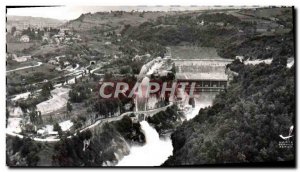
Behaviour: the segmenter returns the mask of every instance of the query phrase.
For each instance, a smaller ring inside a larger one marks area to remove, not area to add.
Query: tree
[[[171,72],[174,74],[176,73],[176,70],[175,63],[172,64]]]
[[[53,121],[53,118],[51,114],[50,115],[49,121],[52,125]]]
[[[53,127],[53,131],[61,131],[62,130],[59,124],[56,122]]]
[[[121,67],[120,72],[122,74],[126,74],[131,72],[131,68],[128,66],[123,66],[125,67]]]
[[[71,112],[73,108],[72,107],[71,103],[68,101],[67,104],[67,111],[70,112]]]
[[[37,124],[38,122],[38,116],[37,111],[33,110],[35,111],[31,111],[29,114],[30,120],[33,124]]]
[[[60,58],[59,60],[59,64],[62,69],[66,66],[64,66],[64,60],[63,62]]]
[[[41,95],[45,97],[49,97],[50,95],[50,91],[54,88],[51,82],[49,81],[45,83],[42,85],[42,88]]]
[[[59,135],[60,139],[63,135],[63,133],[61,128],[60,125],[56,122],[53,127],[53,131],[57,131]]]
[[[11,29],[11,35],[15,35],[14,34],[16,31],[17,30],[15,26],[14,25]]]
[[[190,106],[191,104],[194,109],[195,105],[195,101],[194,98],[189,98],[189,102],[188,102]]]
[[[92,133],[89,129],[85,131],[84,131],[81,133],[79,135],[80,140],[88,140],[92,137]]]
[[[36,112],[38,113],[38,124],[43,124],[43,121],[42,116],[40,111]]]

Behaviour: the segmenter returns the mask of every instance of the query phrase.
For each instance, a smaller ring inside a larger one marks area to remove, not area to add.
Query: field
[[[7,63],[6,68],[7,72],[9,70],[11,70],[27,66],[31,66],[39,64],[35,61],[32,61],[18,62],[12,60],[8,62]]]
[[[108,31],[113,29],[118,28],[117,30],[120,30],[122,25],[129,24],[133,26],[136,25],[140,24],[148,20],[155,19],[160,16],[164,15],[164,12],[150,12],[142,14],[143,13],[124,13],[120,14],[116,12],[114,13],[108,13],[104,14],[98,13],[92,14],[83,14],[82,16],[75,20],[73,20],[67,23],[66,26],[73,29],[77,31],[86,31],[91,30],[91,28],[99,29]]]
[[[10,53],[15,53],[23,50],[26,49],[31,48],[29,47],[33,46],[34,43],[18,43],[20,42],[13,43],[9,43],[8,41],[7,46],[7,52]]]
[[[58,76],[59,76],[60,72],[54,70],[54,66],[49,64],[42,64],[42,65],[37,67],[20,70],[8,73],[7,74],[8,84],[13,83],[21,83],[22,81],[22,79],[26,79],[28,83],[40,82],[46,79],[49,80]]]
[[[66,50],[66,46],[64,45],[57,46],[59,45],[45,44],[47,45],[40,46],[36,46],[32,52],[31,51],[33,57],[34,56],[43,56],[50,53],[62,53]]]
[[[187,46],[171,46],[169,50],[171,54],[172,58],[177,59],[217,59],[221,58],[217,53],[216,49],[211,47],[205,47]]]

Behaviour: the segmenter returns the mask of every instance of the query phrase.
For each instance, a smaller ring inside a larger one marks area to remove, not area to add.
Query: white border
[[[28,0],[24,1],[16,0],[1,0],[0,23],[1,30],[0,34],[1,38],[0,45],[1,49],[0,74],[1,83],[0,86],[0,91],[1,99],[0,97],[1,112],[1,125],[2,129],[1,136],[2,140],[0,143],[0,147],[1,151],[0,160],[1,171],[6,171],[13,170],[6,167],[6,153],[5,124],[5,88],[5,74],[6,76],[5,60],[5,7],[7,5],[88,5],[111,6],[115,6],[128,5],[132,6],[141,5],[153,6],[158,5],[166,6],[171,5],[179,5],[183,6],[196,5],[202,6],[221,5],[233,5],[238,6],[245,5],[249,6],[256,5],[264,6],[273,5],[281,6],[279,5],[292,6],[299,7],[299,1],[287,0],[272,1],[252,0],[236,1],[232,0],[222,1],[212,0],[200,1],[196,2],[192,0],[186,0],[182,1],[176,0],[122,0],[118,1],[114,0],[74,0],[69,1],[55,0],[48,1],[34,0]],[[63,171],[84,170],[106,170],[104,169],[94,168],[96,169],[46,169],[49,170]],[[283,170],[281,169],[252,169],[258,171],[265,170],[269,171],[278,170]],[[211,170],[215,171],[219,169],[192,169],[195,170],[203,171]],[[242,170],[240,169],[221,169],[224,170]],[[110,171],[115,171],[119,169],[106,169]],[[154,169],[158,171],[162,171],[166,169]],[[299,140],[298,138],[297,147],[299,150]],[[297,124],[299,124],[299,115],[297,118]],[[299,78],[299,69],[296,74]],[[177,169],[168,169],[168,171],[175,170],[179,170]],[[297,43],[297,51],[299,48],[299,43]],[[297,17],[297,23],[299,23],[299,17]],[[297,107],[299,107],[299,101],[297,101]],[[299,158],[300,157],[296,156],[298,160],[297,165],[299,162]],[[297,32],[299,36],[299,26]],[[299,65],[298,62],[300,60],[297,60],[297,66]],[[299,127],[295,127],[297,128],[297,134]],[[15,170],[22,170],[20,169],[12,169]],[[27,170],[34,170],[32,169],[24,169]],[[45,170],[43,169],[36,169],[39,170]],[[121,169],[122,170],[129,170],[127,169]],[[186,169],[180,169],[183,170],[188,170]],[[298,57],[300,55],[297,53]],[[297,93],[297,97],[299,96]]]

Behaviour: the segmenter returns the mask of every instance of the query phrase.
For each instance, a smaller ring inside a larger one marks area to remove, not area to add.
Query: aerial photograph
[[[296,11],[293,6],[6,6],[6,88],[5,92],[6,124],[5,128],[6,156],[6,166],[13,167],[147,167],[172,168],[205,167],[296,167],[296,60],[295,39]]]

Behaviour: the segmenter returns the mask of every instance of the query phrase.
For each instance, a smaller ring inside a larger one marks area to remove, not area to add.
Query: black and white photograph
[[[82,167],[107,168],[130,167],[186,168],[259,167],[296,167],[296,70],[296,29],[297,7],[280,5],[230,6],[221,5],[203,6],[192,5],[146,6],[45,5],[41,6],[7,6],[5,8],[6,45],[5,60],[5,104],[2,112],[6,114],[5,128],[6,164],[7,168],[23,167]]]

